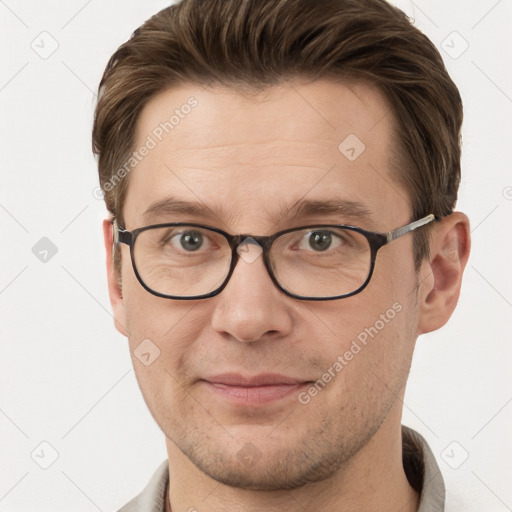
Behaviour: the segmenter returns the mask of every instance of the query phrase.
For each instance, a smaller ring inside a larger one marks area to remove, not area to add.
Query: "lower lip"
[[[286,397],[297,392],[303,387],[307,386],[309,383],[285,384],[278,384],[259,386],[235,386],[203,381],[203,382],[209,390],[232,402],[242,405],[253,405],[266,404]]]

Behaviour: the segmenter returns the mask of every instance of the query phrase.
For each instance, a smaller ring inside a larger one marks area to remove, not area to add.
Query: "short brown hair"
[[[404,13],[383,0],[226,0],[183,0],[162,10],[147,21],[110,58],[100,83],[93,129],[93,151],[98,157],[99,178],[108,210],[122,225],[124,204],[129,176],[112,187],[112,178],[133,151],[136,123],[147,101],[162,90],[176,85],[193,84],[209,86],[222,85],[238,90],[258,91],[294,78],[309,80],[328,78],[339,80],[361,80],[374,84],[385,94],[392,107],[396,123],[397,181],[404,185],[410,196],[412,216],[416,219],[431,213],[441,217],[453,212],[460,180],[460,133],[462,121],[462,102],[457,88],[448,75],[439,52],[428,38],[412,25]],[[428,254],[428,231],[423,228],[415,233],[415,259],[417,266]]]

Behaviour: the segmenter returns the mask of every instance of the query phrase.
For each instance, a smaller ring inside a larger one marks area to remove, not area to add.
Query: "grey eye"
[[[318,231],[310,233],[308,241],[310,246],[313,250],[318,251],[325,251],[331,246],[332,242],[332,234],[327,231]]]
[[[170,241],[171,246],[175,247],[179,249],[183,249],[188,252],[198,251],[203,245],[203,235],[196,231],[187,231],[182,233],[179,233],[171,238]]]

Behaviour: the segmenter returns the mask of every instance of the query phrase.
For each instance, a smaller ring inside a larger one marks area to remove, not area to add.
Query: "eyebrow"
[[[148,222],[155,217],[162,217],[176,215],[185,215],[201,217],[207,217],[222,218],[225,214],[224,208],[221,207],[217,213],[204,204],[199,202],[193,202],[180,200],[171,196],[153,203],[146,209],[142,216],[144,222]]]
[[[346,219],[350,219],[367,222],[372,220],[372,212],[367,206],[360,202],[342,199],[329,199],[327,200],[311,200],[299,201],[290,208],[284,208],[282,212],[282,216],[291,215],[301,217],[327,215],[336,215]]]
[[[331,216],[335,215],[340,217],[345,221],[355,221],[371,223],[373,219],[372,211],[361,202],[343,199],[332,198],[324,200],[299,200],[289,205],[281,206],[276,213],[275,220],[280,222],[297,218],[302,218],[326,215]],[[225,207],[221,205],[216,206],[215,210],[200,202],[190,201],[184,201],[171,196],[153,203],[146,209],[142,216],[144,222],[149,223],[154,217],[170,217],[174,215],[183,215],[229,221],[236,217],[236,215],[229,215]]]

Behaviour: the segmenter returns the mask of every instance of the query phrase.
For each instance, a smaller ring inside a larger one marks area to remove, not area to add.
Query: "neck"
[[[197,469],[183,453],[171,442],[167,439],[167,448],[169,459],[169,501],[173,511],[210,512],[229,509],[231,511],[263,510],[289,512],[300,510],[307,511],[311,510],[357,512],[382,509],[384,503],[389,510],[399,510],[403,512],[416,512],[419,504],[419,497],[409,484],[402,465],[401,410],[397,414],[392,411],[371,440],[348,461],[331,478],[288,491],[258,491],[233,488],[219,483]]]

